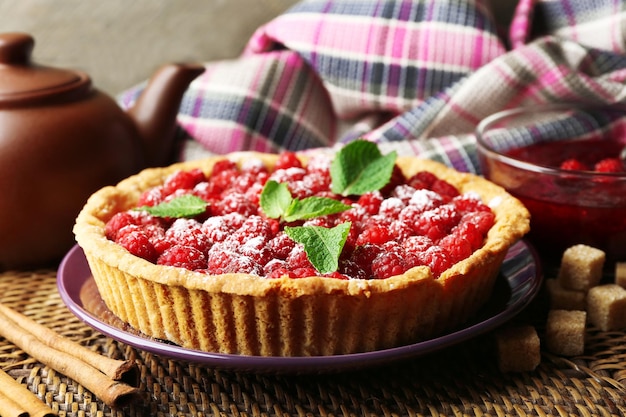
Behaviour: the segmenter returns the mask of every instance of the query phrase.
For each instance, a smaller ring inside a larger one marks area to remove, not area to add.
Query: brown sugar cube
[[[523,325],[504,328],[496,332],[496,346],[499,369],[503,372],[517,372],[534,371],[541,361],[540,344],[540,340],[534,327],[529,325]]]
[[[587,313],[589,322],[603,331],[619,330],[626,329],[626,289],[616,284],[607,284],[594,287],[590,289],[587,295]]]
[[[574,310],[585,310],[586,306],[586,292],[584,291],[574,290],[563,288],[557,279],[546,279],[546,291],[547,289],[551,309]]]
[[[626,262],[617,262],[615,268],[615,284],[619,285],[624,288],[626,288]]]
[[[585,345],[586,311],[564,310],[551,310],[548,314],[546,326],[546,346],[549,351],[555,354],[565,356],[573,356],[583,354]]]
[[[602,271],[606,257],[605,252],[587,245],[580,244],[567,248],[563,253],[557,279],[563,288],[586,291],[599,283],[602,276]]]

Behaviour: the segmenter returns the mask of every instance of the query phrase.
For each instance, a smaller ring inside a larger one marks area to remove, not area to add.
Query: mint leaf
[[[283,217],[285,221],[290,222],[298,220],[304,220],[326,215],[339,213],[347,210],[351,208],[351,206],[344,204],[339,201],[330,198],[313,196],[302,199],[294,199],[292,203],[286,211]]]
[[[292,203],[293,199],[289,190],[287,184],[279,183],[273,180],[269,180],[265,185],[260,196],[260,205],[265,214],[270,218],[281,218],[287,211]]]
[[[155,206],[144,206],[136,208],[135,210],[146,211],[151,214],[158,217],[166,217],[175,218],[192,217],[204,213],[208,205],[206,201],[201,198],[191,194],[186,194],[175,198],[169,201],[161,203]]]
[[[382,154],[375,143],[360,139],[350,143],[338,151],[331,164],[330,170],[332,182],[332,191],[343,196],[354,195],[361,195],[381,189],[388,183],[391,177],[397,156],[395,151],[386,155]]]
[[[338,213],[350,209],[351,207],[331,198],[321,197],[308,197],[303,199],[293,198],[286,184],[281,183],[271,180],[265,184],[260,196],[260,206],[264,213],[270,218],[282,219],[287,222],[310,219],[316,217]]]
[[[338,260],[348,235],[351,226],[351,222],[345,222],[331,228],[316,226],[290,227],[286,226],[284,230],[287,235],[295,241],[302,244],[309,260],[316,269],[322,274],[334,272],[338,270]]]

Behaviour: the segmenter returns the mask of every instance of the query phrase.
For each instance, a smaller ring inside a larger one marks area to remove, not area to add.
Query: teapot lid
[[[0,105],[15,105],[29,103],[29,104],[52,100],[63,100],[85,94],[91,84],[89,76],[81,72],[42,66],[31,63],[31,55],[34,45],[33,37],[24,33],[1,33],[0,38]]]

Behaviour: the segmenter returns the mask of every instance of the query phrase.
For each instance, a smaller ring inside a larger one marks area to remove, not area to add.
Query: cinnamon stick
[[[0,415],[3,417],[52,417],[58,415],[54,411],[43,402],[33,393],[2,370],[0,370]]]
[[[120,381],[116,381],[91,365],[77,358],[70,354],[47,345],[27,330],[23,328],[0,309],[0,334],[34,358],[77,382],[94,394],[106,404],[113,408],[120,408],[135,400],[140,394],[138,389]]]
[[[0,303],[0,312],[7,316],[18,325],[32,334],[45,344],[55,349],[68,353],[77,358],[87,363],[117,381],[121,381],[133,386],[137,386],[139,381],[139,375],[137,367],[134,361],[113,359],[99,354],[69,339],[63,337],[47,327],[42,325],[22,314]]]

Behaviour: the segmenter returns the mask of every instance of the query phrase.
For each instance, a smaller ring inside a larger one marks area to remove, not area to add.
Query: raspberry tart
[[[475,175],[461,173],[433,161],[402,157],[386,161],[383,168],[372,165],[373,172],[389,172],[383,182],[372,188],[338,188],[337,157],[323,153],[302,155],[287,152],[277,155],[248,152],[179,163],[168,167],[147,169],[113,186],[105,187],[92,195],[79,215],[74,230],[78,244],[83,248],[101,297],[111,311],[125,323],[149,337],[166,340],[186,348],[222,353],[269,356],[311,356],[345,354],[385,349],[434,337],[461,324],[477,311],[488,298],[507,250],[529,231],[529,215],[523,205],[497,185]],[[367,182],[377,175],[361,175],[357,182]]]

